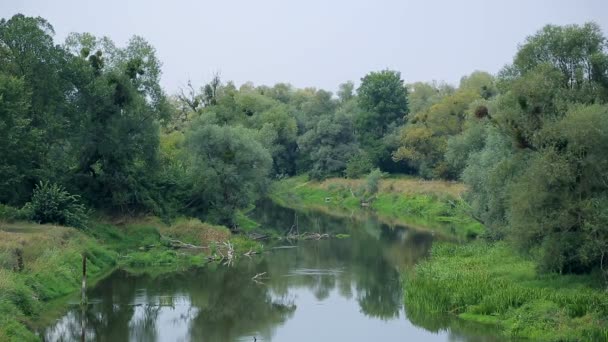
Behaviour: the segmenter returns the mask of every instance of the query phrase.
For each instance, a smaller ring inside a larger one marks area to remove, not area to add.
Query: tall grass
[[[97,241],[76,229],[49,225],[40,225],[28,223],[5,223],[0,231],[0,341],[31,341],[39,339],[26,327],[39,316],[46,301],[74,292],[80,287],[82,253],[88,256],[88,274],[93,280],[115,266],[117,259],[117,253],[99,245]],[[18,262],[17,249],[22,251],[23,270],[17,271]]]
[[[86,255],[88,260],[87,267],[88,275],[93,281],[116,266],[137,268],[148,267],[165,267],[165,271],[196,265],[201,265],[206,261],[205,254],[211,253],[211,246],[224,246],[223,242],[231,242],[237,254],[262,250],[261,244],[241,236],[233,237],[227,228],[208,224],[196,219],[179,219],[171,225],[166,224],[154,217],[123,218],[107,218],[104,223],[90,222],[86,229],[77,229],[53,225],[45,225],[15,221],[19,219],[15,208],[0,206],[0,341],[32,341],[39,340],[28,328],[37,320],[47,301],[76,291],[80,288],[82,254]],[[210,247],[193,253],[188,253],[167,249],[163,235],[188,243]],[[19,270],[21,263],[24,269]]]
[[[511,337],[521,337],[542,340],[561,341],[602,340],[608,332],[608,296],[597,276],[557,275],[559,274],[539,275],[533,262],[516,254],[504,243],[489,245],[480,242],[461,246],[442,244],[433,247],[430,260],[419,264],[413,273],[407,274],[404,281],[406,310],[409,315],[415,316],[450,313],[459,315],[462,319],[494,324],[501,328],[504,334]]]
[[[460,198],[460,194],[465,190],[464,185],[460,183],[441,181],[424,181],[405,177],[380,180],[379,194],[371,202],[371,209],[381,220],[433,230],[448,235],[457,237],[463,240],[473,238],[483,233],[483,226],[472,218],[468,212],[468,208]],[[272,185],[270,198],[278,204],[290,207],[296,207],[301,206],[316,209],[338,208],[354,212],[368,210],[361,207],[360,201],[356,194],[363,184],[363,180],[334,178],[319,182],[311,182],[304,176],[300,176],[282,180]]]

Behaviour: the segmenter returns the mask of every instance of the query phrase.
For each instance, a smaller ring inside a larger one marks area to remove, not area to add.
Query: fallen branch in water
[[[243,254],[244,256],[251,257],[251,255],[257,254],[259,253],[250,249],[249,251]]]
[[[262,284],[264,283],[259,280],[268,279],[268,277],[264,277],[265,274],[266,276],[266,272],[256,274],[253,278],[252,276],[251,280],[258,284]]]
[[[318,240],[330,238],[330,235],[326,233],[320,234],[322,233],[305,233],[301,234],[289,234],[283,239],[290,240]]]
[[[204,246],[199,246],[183,242],[179,240],[170,238],[165,236],[161,236],[161,239],[168,241],[169,245],[170,248],[179,249],[177,248],[197,249],[207,249],[210,247]]]

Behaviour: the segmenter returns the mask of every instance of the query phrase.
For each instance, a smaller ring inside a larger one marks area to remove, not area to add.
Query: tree
[[[340,176],[345,169],[349,160],[357,153],[358,149],[353,132],[353,124],[351,119],[344,113],[338,113],[334,116],[328,115],[323,116],[317,123],[315,127],[309,130],[298,139],[298,145],[301,153],[307,162],[310,163],[310,176],[315,179],[323,179],[332,176]]]
[[[467,117],[472,116],[470,112],[470,104],[479,99],[481,95],[471,90],[459,90],[455,93],[445,97],[427,110],[420,112],[411,117],[407,125],[402,129],[399,148],[393,154],[394,159],[398,161],[403,160],[416,167],[420,175],[426,178],[445,178],[452,179],[457,178],[459,170],[452,169],[444,157],[447,150],[447,143],[449,138],[462,132]]]
[[[57,162],[52,159],[64,160],[63,150],[70,135],[80,124],[80,116],[73,103],[75,83],[78,77],[74,75],[70,56],[60,47],[53,44],[53,27],[45,20],[39,17],[35,18],[17,14],[8,20],[0,19],[0,71],[2,87],[3,109],[6,121],[3,129],[7,131],[3,160],[5,174],[1,175],[0,184],[10,185],[14,191],[5,192],[0,199],[15,204],[22,204],[29,198],[35,184],[40,180],[54,177],[53,170]]]
[[[209,125],[199,121],[193,125],[192,129],[186,134],[185,149],[186,171],[190,190],[188,194],[187,203],[190,212],[195,215],[203,213],[209,220],[232,227],[235,225],[234,218],[236,210],[246,208],[263,192],[266,180],[272,165],[272,159],[269,152],[257,141],[252,131],[240,126],[220,126],[213,124]]]
[[[350,100],[355,97],[354,90],[354,83],[351,81],[347,81],[347,82],[340,84],[339,88],[338,93],[337,92],[338,97],[342,103],[346,102]]]
[[[608,147],[608,109],[605,95],[608,89],[601,80],[607,69],[598,62],[608,58],[608,54],[604,51],[605,39],[595,24],[587,24],[583,26],[547,27],[528,39],[518,52],[513,64],[501,72],[498,84],[502,92],[493,103],[490,111],[478,111],[478,117],[487,122],[484,146],[480,151],[471,153],[462,177],[471,189],[469,199],[477,217],[485,222],[491,236],[509,238],[525,250],[536,250],[540,258],[540,266],[543,270],[565,272],[588,272],[604,263],[608,235],[604,225],[598,223],[605,218],[606,166],[608,162],[604,152]]]
[[[392,170],[396,169],[391,156],[394,146],[388,146],[384,138],[388,135],[393,135],[397,132],[397,128],[404,123],[408,108],[407,89],[402,80],[399,72],[387,70],[376,72],[371,72],[361,79],[361,84],[357,91],[358,95],[358,103],[362,110],[355,118],[355,123],[358,140],[377,166],[384,170]]]
[[[73,139],[76,158],[74,182],[86,198],[98,208],[123,211],[130,210],[151,210],[161,215],[163,202],[154,184],[158,167],[159,123],[167,119],[169,112],[165,96],[159,84],[160,78],[160,63],[156,58],[154,48],[140,37],[133,37],[124,49],[117,48],[106,39],[96,39],[84,34],[85,39],[81,41],[81,61],[88,61],[88,68],[83,71],[89,73],[89,81],[80,87],[78,106],[86,119]],[[85,54],[89,45],[103,52],[94,54],[103,64]],[[71,46],[77,46],[78,40],[73,40]],[[96,65],[103,65],[100,71],[96,69]]]
[[[0,202],[16,204],[21,200],[29,196],[31,189],[29,181],[36,178],[38,172],[36,162],[40,160],[43,152],[40,145],[41,132],[31,124],[29,109],[31,102],[30,95],[22,78],[13,77],[0,72],[0,158],[1,162],[0,167]]]
[[[452,94],[455,90],[452,86],[442,83],[437,83],[415,82],[415,83],[407,85],[408,91],[408,106],[410,115],[418,113],[428,109],[433,105],[440,101],[444,97]]]
[[[523,75],[535,69],[544,64],[548,64],[560,71],[564,76],[562,85],[567,88],[590,91],[594,96],[602,96],[605,100],[607,95],[605,90],[608,86],[608,57],[605,52],[606,44],[606,39],[603,35],[599,26],[594,23],[587,23],[581,26],[577,25],[558,26],[548,25],[534,35],[527,38],[526,42],[519,50],[514,60],[511,71],[517,76]]]
[[[376,138],[381,137],[390,125],[398,121],[403,121],[404,117],[408,112],[407,89],[402,80],[399,72],[387,70],[376,72],[371,72],[361,79],[361,84],[357,91],[359,104],[366,113],[358,118],[357,125],[359,130],[370,132]]]

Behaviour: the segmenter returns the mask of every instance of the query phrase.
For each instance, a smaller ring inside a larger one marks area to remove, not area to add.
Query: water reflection
[[[298,227],[301,232],[307,231],[350,234],[350,238],[298,242],[295,248],[277,248],[251,259],[242,259],[231,268],[211,264],[185,272],[156,274],[146,273],[136,275],[121,271],[116,272],[89,291],[90,304],[83,313],[77,305],[54,324],[41,331],[44,339],[50,341],[76,341],[81,339],[82,322],[86,322],[84,331],[87,340],[111,341],[231,341],[276,340],[280,341],[341,340],[359,341],[380,338],[384,340],[416,339],[435,340],[472,340],[444,329],[445,325],[426,330],[418,327],[430,323],[419,318],[415,325],[405,318],[399,270],[412,266],[427,253],[433,239],[430,234],[383,225],[372,218],[353,220],[314,213],[298,212]],[[294,223],[295,211],[261,202],[255,218],[265,226],[288,230]],[[256,282],[251,278],[264,271],[268,278]]]

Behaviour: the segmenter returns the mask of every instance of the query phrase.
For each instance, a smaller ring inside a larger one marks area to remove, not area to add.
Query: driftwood
[[[255,233],[251,233],[247,236],[251,239],[254,240],[264,240],[269,238],[269,236],[264,234]]]
[[[243,254],[244,256],[251,257],[251,255],[258,254],[259,254],[259,253],[250,249],[249,251]]]
[[[330,235],[326,233],[320,234],[322,233],[310,233],[294,234],[290,233],[283,239],[290,240],[319,240],[323,239],[330,238]]]
[[[266,272],[256,274],[253,278],[252,276],[251,280],[258,284],[265,284],[260,280],[268,279],[268,277],[264,277],[265,274],[266,276]]]
[[[199,246],[183,242],[179,240],[170,238],[165,236],[161,237],[170,243],[169,247],[171,248],[178,249],[182,248],[189,249],[207,249],[210,247],[204,246]]]

